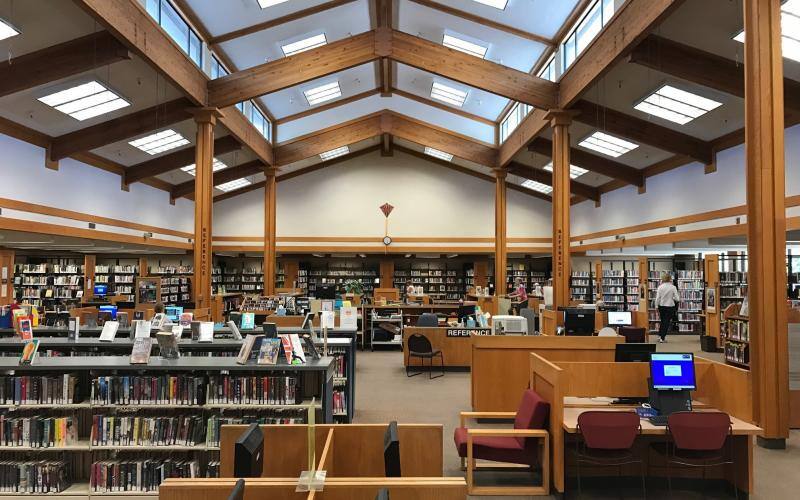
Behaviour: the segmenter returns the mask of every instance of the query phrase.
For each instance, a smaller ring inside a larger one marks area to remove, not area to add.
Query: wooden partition
[[[523,392],[528,386],[530,374],[529,369],[529,356],[532,351],[552,361],[614,361],[616,344],[625,342],[624,337],[575,337],[542,335],[540,336],[477,336],[473,338],[471,386],[472,408],[476,411],[516,411]]]
[[[472,361],[472,351],[473,339],[479,335],[473,335],[469,332],[484,332],[488,329],[472,328],[426,327],[405,327],[402,332],[403,338],[403,346],[404,366],[421,366],[423,363],[421,358],[409,358],[409,353],[407,340],[411,335],[418,334],[424,335],[431,343],[433,349],[443,351],[443,364],[447,367],[471,367]],[[433,360],[433,366],[438,367],[440,361],[438,358]],[[423,364],[428,365],[427,359]]]
[[[552,336],[556,336],[556,331],[558,324],[558,317],[560,316],[556,311],[549,309],[544,309],[540,314],[540,333],[543,335]]]
[[[577,414],[589,407],[593,409],[622,410],[626,408],[578,398],[615,397],[647,397],[649,393],[647,380],[649,373],[649,363],[579,362],[555,362],[531,352],[529,362],[531,388],[550,403],[551,463],[552,484],[558,493],[564,493],[567,460],[565,454],[569,434],[564,430],[569,428]],[[705,407],[724,411],[733,417],[733,448],[737,461],[736,470],[712,473],[706,477],[723,477],[737,485],[740,490],[752,493],[752,436],[761,430],[751,424],[753,417],[751,405],[752,383],[749,371],[696,357],[695,364],[698,390],[693,392],[693,399]],[[664,428],[654,427],[642,420],[642,432],[649,439],[639,438],[636,451],[645,457],[651,475],[665,475],[666,467],[646,449],[653,440],[664,439]],[[698,473],[690,477],[700,477]]]

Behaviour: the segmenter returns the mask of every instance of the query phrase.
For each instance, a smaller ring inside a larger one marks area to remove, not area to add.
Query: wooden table
[[[571,407],[565,406],[564,410],[563,427],[567,433],[574,434],[578,432],[577,426],[578,416],[585,411],[634,411],[634,406],[617,405],[611,406],[597,404],[599,405],[589,405],[582,407]],[[751,436],[760,434],[763,430],[755,425],[731,416],[732,428],[732,434],[736,436]],[[646,419],[640,419],[642,435],[666,435],[666,427],[653,425]],[[693,410],[698,412],[709,411],[715,411],[712,408],[704,407],[705,408]]]
[[[491,332],[490,328],[462,328],[440,327],[404,327],[403,332],[403,346],[404,366],[421,366],[423,359],[414,357],[409,360],[407,339],[413,334],[422,334],[430,341],[433,349],[442,351],[444,367],[472,367],[472,347],[474,337]],[[434,365],[439,364],[436,359]]]

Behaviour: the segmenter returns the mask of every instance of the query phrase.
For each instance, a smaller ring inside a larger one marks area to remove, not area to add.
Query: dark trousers
[[[660,320],[659,335],[662,340],[666,338],[667,333],[668,333],[675,315],[677,307],[675,306],[658,306],[659,316]]]

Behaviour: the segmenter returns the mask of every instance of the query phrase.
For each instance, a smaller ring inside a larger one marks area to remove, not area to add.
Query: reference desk
[[[441,350],[443,354],[443,362],[445,367],[472,367],[472,352],[473,338],[477,336],[488,335],[492,332],[490,328],[413,327],[406,327],[403,331],[403,344],[404,366],[421,366],[421,358],[409,358],[409,353],[407,339],[414,334],[424,335],[431,343],[433,350]]]

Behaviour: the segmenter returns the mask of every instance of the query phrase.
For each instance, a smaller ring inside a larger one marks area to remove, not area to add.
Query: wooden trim
[[[278,245],[275,251],[279,254],[342,253],[363,253],[372,255],[417,253],[434,254],[469,254],[488,255],[494,252],[494,246],[394,246],[384,247],[383,245],[365,246],[328,246],[314,245],[302,246]],[[213,245],[214,252],[263,253],[263,247],[256,245],[252,246],[236,245]],[[551,253],[551,247],[531,247],[509,248],[510,253],[529,254],[537,255]]]
[[[680,231],[650,236],[596,243],[585,244],[571,247],[571,250],[585,251],[611,249],[629,247],[643,246],[701,239],[715,238],[746,235],[747,229],[747,224],[740,224],[738,225],[731,225],[687,231]]]
[[[569,153],[573,164],[594,172],[623,181],[629,184],[635,185],[640,187],[644,185],[644,176],[643,171],[626,165],[606,157],[593,154],[581,149],[570,147]],[[541,137],[537,137],[531,141],[528,146],[528,150],[552,158],[553,145],[552,141]]]
[[[370,97],[382,93],[380,88],[373,89],[325,104],[313,107],[307,110],[281,118],[276,119],[274,123],[279,125],[303,118],[322,112],[339,107],[346,104]]]
[[[279,236],[275,239],[279,242],[360,242],[381,243],[383,237],[341,236]],[[393,237],[393,242],[434,243],[483,243],[494,244],[494,237]],[[213,236],[213,242],[248,242],[259,243],[263,242],[263,236]],[[506,239],[508,243],[551,243],[551,238],[525,237],[510,237]]]
[[[446,111],[477,122],[492,126],[496,125],[495,121],[461,110],[461,109],[446,105],[421,96],[392,87],[390,91],[392,94],[396,94],[402,97]]]

